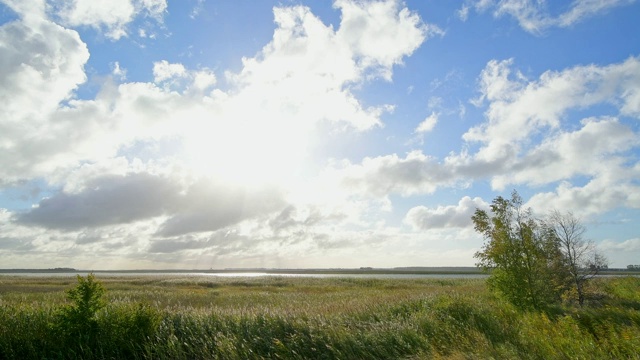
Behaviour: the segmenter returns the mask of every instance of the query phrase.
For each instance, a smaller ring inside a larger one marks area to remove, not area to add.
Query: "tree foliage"
[[[481,250],[475,254],[479,266],[492,273],[488,281],[489,286],[519,308],[533,308],[538,309],[558,300],[566,293],[574,294],[580,306],[585,302],[585,283],[595,276],[599,270],[606,267],[606,259],[596,251],[593,242],[584,239],[585,227],[572,213],[563,214],[555,210],[542,220],[535,219],[530,209],[524,209],[522,199],[517,192],[513,191],[509,200],[499,196],[494,199],[490,207],[490,213],[477,208],[472,218],[475,230],[483,235],[485,241]]]
[[[490,287],[495,290],[515,305],[522,308],[540,308],[549,303],[556,300],[557,296],[556,288],[557,284],[553,270],[559,259],[559,253],[549,237],[545,236],[541,228],[529,209],[523,209],[522,199],[515,190],[509,200],[499,196],[494,199],[490,207],[491,214],[478,208],[472,218],[476,231],[482,234],[486,241],[481,250],[475,254],[479,266],[486,270],[491,270],[491,275],[488,281]]]

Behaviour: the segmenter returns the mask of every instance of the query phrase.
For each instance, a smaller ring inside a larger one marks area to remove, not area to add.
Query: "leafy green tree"
[[[560,285],[553,269],[561,265],[561,255],[550,237],[544,235],[530,209],[524,209],[522,199],[517,192],[513,190],[511,200],[499,196],[494,199],[490,207],[490,213],[477,208],[472,218],[475,230],[483,235],[485,242],[481,250],[475,254],[479,266],[491,273],[488,282],[489,286],[515,305],[521,308],[531,308],[538,309],[558,299],[557,287]]]

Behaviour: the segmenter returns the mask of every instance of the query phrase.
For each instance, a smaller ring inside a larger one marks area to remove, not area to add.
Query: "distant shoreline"
[[[473,267],[408,267],[404,268],[316,268],[312,269],[304,268],[300,269],[258,268],[237,268],[215,269],[135,269],[131,270],[119,269],[115,270],[93,269],[60,268],[48,269],[0,269],[0,273],[71,273],[75,272],[82,273],[86,273],[90,272],[97,273],[156,273],[160,274],[165,273],[209,273],[213,274],[238,273],[255,273],[280,274],[429,274],[434,273],[439,274],[443,273],[462,274],[478,274],[482,272],[480,269]]]
[[[82,269],[68,268],[36,269],[0,269],[0,274],[29,273],[39,274],[60,273],[94,273],[111,274],[128,273],[153,274],[176,273],[197,273],[210,274],[245,273],[288,274],[404,274],[462,274],[483,274],[482,270],[475,267],[399,267],[397,268],[325,268],[303,269],[251,268],[204,269],[160,269],[108,270]],[[600,272],[603,275],[640,275],[640,271],[620,268],[611,268]]]

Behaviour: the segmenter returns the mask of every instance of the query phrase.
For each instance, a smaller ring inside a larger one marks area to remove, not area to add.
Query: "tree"
[[[562,269],[569,280],[571,288],[575,291],[579,305],[582,306],[585,299],[585,283],[599,273],[599,271],[607,266],[605,257],[597,252],[595,245],[592,241],[584,238],[584,234],[586,230],[580,219],[575,216],[570,212],[564,214],[554,210],[541,222],[546,234],[550,237],[550,241],[555,242],[562,255]]]
[[[483,235],[485,242],[481,250],[474,255],[478,260],[478,265],[486,271],[490,270],[491,274],[488,281],[489,286],[495,290],[516,306],[523,308],[534,308],[538,309],[555,300],[558,296],[557,288],[559,284],[554,269],[560,262],[560,255],[552,237],[545,236],[530,209],[523,209],[522,199],[517,192],[513,190],[511,199],[505,199],[499,196],[494,199],[490,207],[491,215],[484,210],[477,209],[472,217],[475,230]]]
[[[72,303],[61,309],[59,321],[59,329],[70,338],[85,337],[90,338],[94,336],[97,330],[96,313],[106,305],[104,295],[106,291],[101,282],[96,280],[94,274],[90,273],[85,279],[78,274],[77,279],[78,283],[74,288],[67,290],[67,297]]]

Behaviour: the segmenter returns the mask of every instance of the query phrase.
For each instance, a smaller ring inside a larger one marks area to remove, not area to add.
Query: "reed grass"
[[[97,332],[89,338],[65,338],[56,325],[61,307],[68,303],[64,291],[74,286],[75,279],[2,276],[0,280],[0,358],[5,359],[281,359],[555,359],[640,359],[640,277],[598,279],[592,285],[593,297],[584,308],[561,304],[538,312],[524,312],[493,296],[482,279],[410,279],[299,278],[289,277],[236,278],[148,276],[132,277],[98,277],[106,289],[107,306],[97,313]]]

